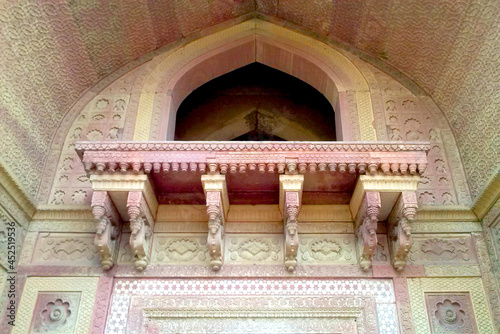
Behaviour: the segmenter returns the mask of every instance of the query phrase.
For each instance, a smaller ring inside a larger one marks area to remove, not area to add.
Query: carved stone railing
[[[137,173],[191,171],[214,173],[219,171],[221,174],[251,171],[287,173],[291,174],[324,171],[345,173],[376,174],[380,171],[387,175],[423,174],[427,166],[427,153],[431,145],[423,142],[329,142],[262,142],[77,142],[75,146],[87,171],[94,170],[98,172],[133,171]]]

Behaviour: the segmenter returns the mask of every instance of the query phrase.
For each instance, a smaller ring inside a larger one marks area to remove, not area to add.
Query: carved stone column
[[[299,245],[298,228],[298,216],[300,211],[302,190],[304,175],[280,175],[280,209],[282,213],[284,221],[285,247],[285,265],[288,271],[293,272],[297,265],[297,254]]]
[[[359,264],[363,270],[367,270],[371,267],[373,255],[377,245],[377,226],[381,205],[380,193],[376,191],[366,191],[355,220],[356,233],[357,239],[359,259]]]
[[[216,175],[202,175],[202,184],[205,192],[208,221],[208,226],[209,230],[207,240],[207,245],[211,259],[210,264],[213,270],[216,271],[220,270],[223,264],[224,240],[224,226],[225,220],[229,207],[229,203],[226,183],[224,175],[214,174]]]
[[[150,261],[150,255],[152,234],[154,225],[154,221],[152,217],[142,192],[140,191],[131,191],[128,193],[127,204],[127,212],[129,217],[131,234],[130,239],[130,246],[135,257],[135,266],[138,271],[142,271],[146,268]]]
[[[402,271],[405,267],[407,255],[411,249],[412,241],[410,227],[409,223],[415,219],[416,211],[418,206],[416,192],[414,191],[403,191],[396,204],[388,220],[388,234],[392,261],[394,268],[399,271]]]
[[[115,259],[118,236],[120,232],[119,224],[121,220],[119,215],[114,205],[106,191],[94,191],[91,204],[94,218],[98,220],[94,242],[101,259],[101,264],[104,270],[108,270],[115,264]]]

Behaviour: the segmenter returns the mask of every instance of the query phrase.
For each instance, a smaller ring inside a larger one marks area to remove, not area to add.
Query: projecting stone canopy
[[[136,270],[143,271],[149,263],[156,212],[159,204],[206,204],[208,230],[207,241],[212,269],[218,272],[224,264],[224,225],[231,204],[278,204],[281,212],[284,226],[284,265],[289,272],[296,270],[299,244],[300,223],[298,219],[301,206],[309,201],[326,205],[349,204],[356,231],[358,262],[362,269],[369,271],[377,243],[377,222],[387,222],[392,264],[399,271],[403,270],[411,247],[410,221],[415,217],[417,203],[415,190],[426,167],[429,147],[428,143],[328,143],[306,142],[297,143],[179,142],[102,142],[79,142],[76,146],[80,156],[88,171],[96,199],[93,203],[95,218],[99,220],[96,242],[104,269],[109,269],[115,262],[116,245],[113,240],[117,233],[105,233],[108,225],[118,231],[119,220],[130,221],[130,247],[134,253]],[[98,200],[101,195],[109,202],[103,214]]]

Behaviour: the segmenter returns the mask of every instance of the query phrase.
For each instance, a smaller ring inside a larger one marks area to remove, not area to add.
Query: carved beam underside
[[[150,261],[150,256],[152,233],[154,226],[154,220],[149,208],[141,191],[129,191],[127,199],[127,212],[129,217],[131,234],[129,243],[135,258],[135,266],[138,271],[142,271],[146,268]]]
[[[427,166],[427,153],[430,148],[429,143],[419,142],[379,142],[375,143],[361,142],[325,143],[306,142],[292,143],[273,142],[267,143],[253,142],[78,142],[75,146],[86,170],[99,173],[120,171],[124,173],[131,169],[135,173],[195,171],[224,174],[228,172],[240,172],[255,171],[272,173],[289,174],[299,173],[329,172],[372,174],[382,173],[388,175],[422,174]]]
[[[211,259],[210,264],[213,270],[216,271],[220,270],[223,264],[224,229],[225,217],[229,209],[229,205],[225,175],[202,175],[202,183],[206,198],[206,204],[208,219],[208,228],[207,245]]]
[[[98,220],[94,242],[95,246],[99,253],[103,270],[109,270],[114,265],[117,245],[117,241],[120,231],[120,216],[115,207],[109,195],[106,191],[94,191],[91,203],[92,211],[94,218]]]
[[[282,212],[284,221],[285,247],[285,266],[289,272],[293,272],[297,265],[297,254],[299,245],[298,226],[298,217],[300,210],[303,181],[304,179],[303,175],[280,175],[280,208]]]
[[[356,217],[356,231],[359,259],[359,264],[363,270],[367,270],[371,267],[373,255],[377,245],[377,236],[376,232],[377,230],[378,216],[380,212],[381,204],[380,193],[376,191],[366,191],[363,200]]]
[[[388,232],[392,262],[395,269],[399,271],[403,270],[406,264],[406,259],[412,245],[412,241],[410,227],[410,222],[414,220],[416,215],[416,211],[418,206],[416,191],[403,191],[396,204],[388,220]]]

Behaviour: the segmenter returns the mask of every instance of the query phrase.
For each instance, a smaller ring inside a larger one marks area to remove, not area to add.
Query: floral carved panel
[[[228,264],[233,263],[247,263],[272,264],[281,263],[283,260],[283,235],[257,235],[253,234],[239,235],[234,235],[226,234],[226,255],[225,259]]]
[[[332,235],[324,234],[322,235],[306,235],[301,237],[299,249],[299,263],[309,264],[330,263],[345,263],[354,264],[357,262],[356,257],[356,252],[355,248],[354,235]]]
[[[75,327],[79,306],[81,293],[77,292],[56,293],[44,292],[40,292],[38,295],[31,324],[32,324],[30,333],[73,333]]]
[[[494,333],[493,321],[488,305],[485,292],[482,281],[480,277],[448,277],[444,278],[408,278],[408,285],[412,311],[416,334],[443,333],[456,333],[459,328],[472,328],[472,331],[458,331],[458,333]],[[477,328],[473,328],[473,320]]]
[[[445,236],[439,235],[415,235],[413,238],[413,245],[408,256],[409,262],[415,264],[472,264],[477,263],[477,258],[473,248],[470,235]]]
[[[206,247],[207,240],[206,234],[193,235],[195,234],[184,235],[180,234],[176,235],[164,233],[156,233],[154,237],[152,259],[152,263],[161,264],[187,264],[191,265],[196,264],[209,264],[208,248]]]
[[[33,264],[61,264],[59,265],[72,264],[99,265],[100,261],[97,251],[94,245],[94,234],[86,233],[39,233],[31,262]]]
[[[430,321],[432,333],[467,333],[473,334],[478,333],[476,324],[474,319],[474,315],[469,293],[440,294],[438,293],[426,293],[425,296],[428,315]]]

